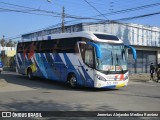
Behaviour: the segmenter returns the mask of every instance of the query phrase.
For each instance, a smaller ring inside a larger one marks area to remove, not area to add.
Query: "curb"
[[[4,80],[6,79],[0,79],[0,88],[7,86],[8,83]]]

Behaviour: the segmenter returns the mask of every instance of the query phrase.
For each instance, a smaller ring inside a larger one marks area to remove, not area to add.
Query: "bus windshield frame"
[[[107,43],[101,42],[94,42],[99,46],[101,53],[101,58],[96,58],[95,61],[95,69],[104,73],[111,74],[116,74],[123,73],[128,71],[127,68],[127,52],[125,48],[124,44]]]

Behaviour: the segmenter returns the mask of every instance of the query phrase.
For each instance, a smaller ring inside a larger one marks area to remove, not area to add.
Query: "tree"
[[[6,47],[13,47],[13,45],[12,40],[9,40],[6,45]]]
[[[4,38],[5,36],[3,34],[3,37],[0,41],[1,46],[4,47],[6,44],[6,42]]]
[[[15,40],[13,43],[13,47],[16,47],[17,42]]]

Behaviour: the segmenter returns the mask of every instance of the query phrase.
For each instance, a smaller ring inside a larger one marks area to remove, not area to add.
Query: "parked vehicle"
[[[3,64],[1,60],[0,63],[0,74],[3,70]]]

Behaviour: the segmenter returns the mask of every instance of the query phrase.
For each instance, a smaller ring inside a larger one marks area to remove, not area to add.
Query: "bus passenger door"
[[[84,83],[85,86],[92,87],[94,86],[94,56],[93,52],[94,54],[94,50],[93,46],[90,45],[85,43],[86,42],[79,42],[79,51],[81,55],[80,64],[81,64],[81,68],[79,68],[80,76],[81,74],[81,79],[83,79]]]
[[[23,53],[17,53],[21,55],[17,56],[18,57],[20,58],[18,60],[17,58],[17,62],[19,63],[20,70],[19,68],[19,73],[25,75],[25,68],[26,70],[25,63],[26,65],[25,61],[26,63],[25,56],[23,56]]]
[[[67,65],[66,65],[62,62],[60,65],[60,81],[65,81],[67,70]]]

